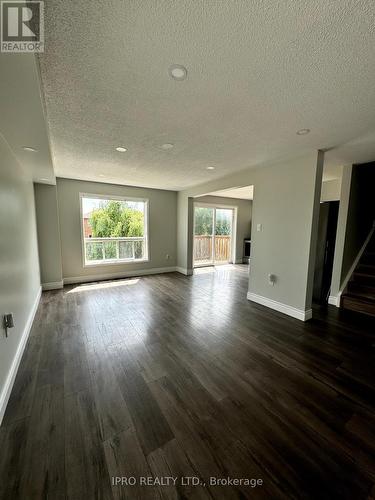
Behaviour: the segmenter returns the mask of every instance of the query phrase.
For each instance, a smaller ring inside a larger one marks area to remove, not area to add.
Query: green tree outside
[[[129,207],[125,202],[115,201],[111,201],[107,202],[103,202],[103,206],[97,209],[93,210],[89,219],[89,223],[92,229],[92,233],[93,237],[132,237],[143,236],[144,232],[144,215],[142,211]]]
[[[126,202],[116,201],[112,200],[107,202],[103,202],[100,207],[92,211],[89,219],[89,223],[92,229],[92,238],[98,238],[123,237],[140,237],[144,235],[144,212],[136,208],[132,207]],[[106,259],[116,258],[116,243],[109,241],[101,243],[89,242],[86,243],[86,256],[87,260],[103,260],[102,245],[104,245]],[[128,250],[125,241],[123,245],[120,249],[125,255]],[[143,252],[139,244],[135,246],[137,252]]]
[[[213,215],[213,208],[205,207],[195,207],[195,219],[194,223],[195,227],[195,235],[205,236],[212,235]],[[227,211],[222,211],[218,208],[216,215],[215,235],[231,235],[231,214]]]

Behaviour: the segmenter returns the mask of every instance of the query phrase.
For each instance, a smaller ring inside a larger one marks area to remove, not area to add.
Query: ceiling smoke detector
[[[164,143],[166,144],[163,144],[159,147],[164,150],[169,150],[173,148],[175,146],[171,143]]]
[[[171,66],[170,65],[169,72],[170,76],[174,79],[180,81],[185,80],[187,77],[187,70],[184,66],[176,64],[175,64]]]
[[[306,135],[310,133],[310,129],[306,128],[302,129],[301,129],[296,132],[297,135]]]

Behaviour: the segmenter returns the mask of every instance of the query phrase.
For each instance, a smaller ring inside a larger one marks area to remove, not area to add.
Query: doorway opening
[[[194,233],[193,256],[193,267],[211,266],[223,264],[233,263],[235,254],[233,233],[235,226],[236,209],[233,207],[226,207],[202,205],[195,204],[194,209]]]
[[[330,201],[326,202],[321,202],[320,206],[318,232],[317,250],[315,264],[313,291],[313,301],[319,304],[327,304],[330,291],[335,247],[339,207],[339,201]]]

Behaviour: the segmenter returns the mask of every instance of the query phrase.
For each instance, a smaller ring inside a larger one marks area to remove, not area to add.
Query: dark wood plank
[[[25,439],[26,445],[22,460],[22,473],[19,479],[20,483],[20,497],[33,499],[48,498],[65,495],[65,464],[64,435],[64,408],[63,387],[44,385],[37,389]]]
[[[151,471],[141,448],[134,429],[129,429],[108,440],[104,443],[105,453],[112,485],[113,498],[118,499],[160,499],[158,487],[141,484],[141,478],[152,477]],[[128,479],[135,478],[135,485],[119,483],[117,485],[115,477]]]
[[[103,343],[99,342],[91,344],[87,347],[87,354],[89,370],[90,369],[92,394],[95,401],[95,406],[99,423],[101,436],[102,440],[104,441],[125,430],[133,426],[130,414],[123,397],[112,369],[108,354]]]
[[[213,497],[225,499],[237,498],[240,496],[235,488],[228,487],[224,490],[208,486],[209,477],[224,477],[228,474],[221,457],[215,454],[210,448],[208,440],[199,424],[194,421],[194,417],[191,417],[184,407],[176,401],[175,395],[166,389],[165,385],[166,380],[161,379],[150,383],[151,389],[163,411],[174,434],[188,458],[189,462],[193,468],[207,483],[207,487]],[[166,461],[165,455],[163,450],[156,450],[159,456],[162,455]]]
[[[13,499],[21,499],[22,497],[20,490],[20,476],[25,472],[23,459],[26,446],[26,438],[29,427],[29,418],[23,418],[7,424],[6,427],[3,423],[0,429],[0,442],[1,446],[0,461],[0,476],[2,479],[0,482],[0,497],[2,500]]]
[[[173,477],[172,472],[167,460],[163,449],[159,448],[150,453],[147,458],[148,463],[150,470],[155,478],[168,478],[167,480],[163,480],[165,484],[158,485],[159,493],[162,499],[167,500],[178,500],[179,496],[178,489],[178,485],[175,477]]]
[[[97,418],[96,409],[91,394],[87,391],[72,394],[65,398],[65,465],[66,489],[67,498],[91,498],[112,499],[111,485],[106,463],[103,444],[100,435],[100,430]]]
[[[37,384],[39,361],[42,348],[42,343],[38,338],[31,337],[26,346],[14,384],[13,388],[3,420],[3,425],[8,425],[16,420],[30,416]]]
[[[129,411],[140,442],[143,450],[146,455],[152,451],[162,446],[174,437],[172,432],[167,422],[150,390],[139,371],[139,366],[135,363],[125,345],[120,344],[118,345],[109,347],[110,361],[116,375],[119,386]]]
[[[374,319],[334,308],[315,308],[313,321],[303,323],[246,300],[248,281],[246,266],[226,266],[213,272],[205,270],[190,278],[174,273],[112,282],[69,286],[43,295],[16,379],[0,432],[0,447],[1,499],[66,498],[143,498],[318,498],[362,499],[374,497],[375,469],[375,446]],[[210,477],[260,478],[263,486],[253,489],[245,485],[215,486],[207,484]],[[162,476],[178,477],[178,484],[171,486],[144,486],[140,484],[140,475],[156,479]],[[136,476],[137,486],[113,486],[112,476],[128,477]],[[204,483],[197,487],[182,484],[183,476],[196,476]]]

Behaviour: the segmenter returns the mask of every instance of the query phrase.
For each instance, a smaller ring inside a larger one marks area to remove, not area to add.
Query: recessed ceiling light
[[[37,152],[37,149],[36,149],[32,147],[27,146],[23,146],[23,150],[24,150],[28,152]]]
[[[122,147],[116,147],[116,151],[121,152],[126,152],[127,150],[126,148]]]
[[[173,64],[169,69],[169,73],[172,78],[179,81],[185,80],[187,77],[187,70],[184,66],[176,64]]]
[[[297,135],[308,135],[306,134],[310,133],[310,129],[304,128],[305,129],[301,129],[296,132]]]
[[[208,165],[207,170],[213,170],[216,168],[213,166],[209,166]]]
[[[169,150],[173,148],[174,146],[174,144],[170,143],[167,143],[163,144],[159,147],[164,150]]]

